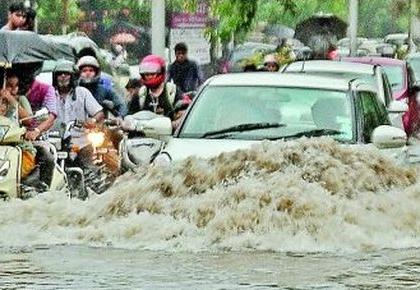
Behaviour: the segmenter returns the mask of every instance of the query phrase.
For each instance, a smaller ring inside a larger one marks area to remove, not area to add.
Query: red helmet
[[[144,85],[149,88],[155,88],[162,84],[165,80],[166,62],[162,57],[155,55],[149,55],[144,57],[140,64],[139,69],[140,74]],[[147,79],[143,76],[146,74],[157,74],[156,76],[150,79]]]

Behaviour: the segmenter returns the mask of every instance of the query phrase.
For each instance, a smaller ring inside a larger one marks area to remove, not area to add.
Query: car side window
[[[371,136],[374,129],[380,125],[388,125],[390,124],[386,109],[384,105],[378,99],[374,92],[363,91],[359,93],[362,112],[362,122],[363,120],[362,128],[363,132],[362,133],[364,142],[369,143],[371,142]]]

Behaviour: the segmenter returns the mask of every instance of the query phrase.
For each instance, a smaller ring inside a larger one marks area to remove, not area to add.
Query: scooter
[[[125,172],[130,170],[135,171],[145,168],[151,163],[164,147],[167,141],[167,137],[173,132],[167,130],[172,127],[171,120],[167,118],[149,111],[142,111],[125,117],[122,128],[127,133],[124,137],[119,146],[119,151],[121,163],[121,170]],[[174,109],[175,119],[180,120],[194,97],[195,92],[189,92],[184,94],[183,98],[175,104]]]
[[[169,118],[163,118],[161,116],[149,111],[140,111],[140,112],[125,117],[122,128],[126,133],[119,146],[119,152],[121,163],[121,170],[125,172],[130,170],[135,171],[147,167],[154,159],[164,146],[167,140],[160,138],[160,136],[172,134],[166,130],[171,127],[171,122]],[[153,131],[148,129],[153,127]]]
[[[23,137],[26,133],[26,129],[13,122],[6,117],[0,116],[0,197],[4,199],[15,198],[27,198],[36,193],[38,188],[31,183],[30,180],[37,180],[37,174],[39,174],[39,169],[35,169],[25,180],[22,180],[22,151],[18,145],[23,141]],[[58,154],[53,145],[48,147],[54,156],[55,164],[52,181],[49,190],[54,191],[61,191],[67,188],[68,183],[66,173],[62,167],[58,164]],[[44,110],[39,110],[32,118],[39,118],[43,116],[48,112]]]

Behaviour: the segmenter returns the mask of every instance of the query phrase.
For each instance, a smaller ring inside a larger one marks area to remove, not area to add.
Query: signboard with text
[[[171,61],[175,60],[174,48],[177,43],[184,42],[188,47],[188,54],[189,58],[196,61],[200,65],[206,64],[210,63],[210,45],[204,35],[205,29],[208,21],[207,10],[207,5],[204,1],[199,5],[197,13],[173,13],[171,19],[170,45]]]

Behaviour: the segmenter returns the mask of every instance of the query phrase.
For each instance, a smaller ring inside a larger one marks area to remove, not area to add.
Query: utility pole
[[[165,58],[165,0],[153,0],[152,3],[151,27],[152,29],[152,53],[160,56]]]
[[[358,16],[358,0],[349,0],[349,21],[350,25],[349,27],[350,47],[350,56],[356,56],[357,54],[357,36]]]

